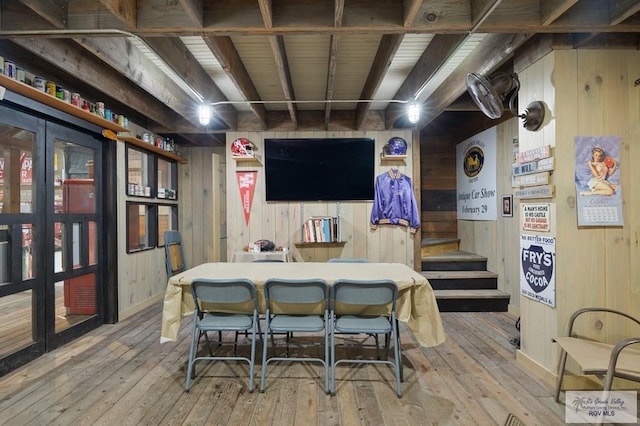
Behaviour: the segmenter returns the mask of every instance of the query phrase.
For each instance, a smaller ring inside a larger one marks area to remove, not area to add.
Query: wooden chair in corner
[[[182,272],[187,269],[183,251],[181,236],[179,231],[172,230],[170,231],[165,231],[163,235],[166,259],[166,266],[168,279],[177,274]]]
[[[567,336],[554,339],[561,349],[556,386],[555,401],[558,403],[567,359],[569,355],[579,366],[583,375],[594,375],[603,379],[603,392],[610,392],[614,377],[640,382],[640,319],[616,310],[605,308],[582,308],[572,314],[569,320]],[[635,334],[613,343],[600,342],[575,335],[574,330],[574,324],[578,318],[587,313],[611,314],[621,320],[630,321],[638,326]]]

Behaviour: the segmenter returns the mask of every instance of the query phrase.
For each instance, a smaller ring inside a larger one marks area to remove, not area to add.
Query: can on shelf
[[[45,84],[45,92],[52,96],[56,97],[56,86],[55,82],[51,81],[47,81]]]
[[[64,88],[61,86],[57,85],[55,94],[56,98],[63,100],[64,96]]]
[[[112,113],[110,109],[104,109],[103,114],[103,116],[106,120],[111,121],[112,119]]]
[[[7,77],[11,78],[16,79],[16,67],[15,63],[11,61],[5,60],[4,63],[4,73]]]
[[[118,117],[117,124],[123,127],[126,127],[124,126],[125,122],[125,116],[121,114],[119,114]]]
[[[104,118],[105,116],[105,106],[103,102],[97,102],[96,105],[96,114],[99,116]]]
[[[85,99],[82,103],[82,109],[85,111],[90,111],[90,105],[89,101]]]
[[[25,71],[24,69],[20,67],[16,67],[16,79],[21,82],[24,83],[25,83],[26,80]]]
[[[43,92],[47,91],[46,90],[46,83],[45,81],[42,77],[36,76],[33,79],[33,87]]]
[[[64,100],[66,102],[70,103],[71,99],[71,93],[69,90],[65,89],[63,89],[63,95],[62,100]]]
[[[70,101],[72,105],[79,107],[81,106],[81,101],[80,94],[76,92],[75,92],[71,94],[71,99]]]

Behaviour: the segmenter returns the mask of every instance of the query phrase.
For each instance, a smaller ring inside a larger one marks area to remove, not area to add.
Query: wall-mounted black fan
[[[523,125],[527,130],[534,131],[538,130],[543,123],[545,112],[544,104],[539,101],[531,102],[524,111],[523,114],[517,114],[515,103],[520,84],[516,74],[499,73],[489,78],[487,78],[477,73],[467,73],[466,83],[467,89],[471,97],[483,113],[488,117],[492,119],[498,119],[503,115],[504,109],[504,102],[508,99],[509,110],[523,120]]]

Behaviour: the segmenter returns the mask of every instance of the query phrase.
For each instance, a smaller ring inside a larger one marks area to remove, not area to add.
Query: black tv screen
[[[283,139],[267,138],[264,142],[266,201],[352,201],[373,200],[374,192],[374,156],[375,142],[373,138],[313,138]]]

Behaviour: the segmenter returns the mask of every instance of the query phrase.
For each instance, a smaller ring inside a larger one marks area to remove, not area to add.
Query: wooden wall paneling
[[[624,198],[628,200],[624,208],[625,222],[625,229],[628,229],[628,244],[629,250],[627,255],[630,260],[629,272],[628,276],[631,278],[629,290],[626,295],[627,305],[636,316],[640,314],[638,308],[640,304],[640,264],[640,256],[640,169],[634,166],[640,157],[640,144],[636,143],[640,140],[640,86],[635,83],[640,76],[640,52],[636,51],[629,54],[626,72],[626,83],[622,90],[628,93],[628,105],[626,112],[627,119],[626,134],[622,133],[625,150],[623,152],[622,166],[624,170],[623,174],[625,186],[623,189],[625,194]]]
[[[541,303],[523,296],[519,296],[519,305],[521,317],[521,336],[523,352],[529,357],[551,371],[555,369],[556,349],[554,345],[550,344],[552,338],[557,335],[556,320],[556,310]],[[550,54],[536,62],[520,73],[521,88],[519,94],[519,111],[523,110],[529,102],[536,100],[542,101],[547,105],[554,105],[555,91],[559,85],[572,84],[568,81],[561,81],[557,74],[561,72],[554,64],[554,56]],[[546,117],[544,128],[536,132],[527,131],[522,125],[522,120],[518,119],[518,129],[519,151],[522,152],[547,145],[556,146],[554,153],[557,158],[570,159],[568,164],[572,164],[573,152],[573,136],[564,136],[560,138],[544,129],[550,125],[547,119],[553,121],[555,110],[548,109],[546,113]],[[553,203],[555,199],[540,199],[536,200],[518,200],[517,239],[516,251],[520,254],[520,235],[524,233],[529,234],[537,234],[529,231],[523,231],[521,227],[520,211],[525,203]],[[556,255],[556,304],[559,300],[558,289],[563,283],[559,275],[561,267],[559,263],[563,261],[562,255]],[[557,163],[551,179],[557,181],[560,173],[567,172]],[[518,275],[513,277],[518,284],[518,294],[520,285],[519,270],[520,261],[518,257]],[[568,181],[563,175],[563,184],[570,184],[574,181],[572,176]],[[559,217],[555,218],[552,212],[551,221],[561,221]],[[556,253],[560,252],[557,237],[556,244]],[[567,145],[567,149],[558,148],[559,144]],[[553,232],[538,234],[554,236]],[[575,222],[575,209],[573,218]]]
[[[513,195],[514,191],[511,185],[511,173],[514,156],[513,139],[518,137],[518,119],[514,118],[504,122],[498,126],[498,139],[497,160],[498,164],[497,175],[498,211],[496,235],[497,241],[497,255],[494,263],[496,267],[495,271],[498,275],[498,288],[510,294],[509,311],[519,315],[520,292],[519,273],[519,256],[520,216],[519,208],[520,204],[517,198],[513,199],[512,207],[513,217],[505,217],[501,216],[502,209],[500,208],[503,195]]]
[[[211,157],[212,170],[211,179],[211,193],[210,206],[212,214],[211,221],[212,225],[211,230],[211,250],[208,255],[207,262],[219,262],[227,260],[226,255],[226,187],[225,170],[226,164],[222,155],[212,152]]]
[[[193,237],[190,242],[192,257],[192,265],[204,263],[206,259],[205,254],[205,239],[201,237],[211,235],[209,222],[211,217],[211,202],[206,200],[209,188],[207,183],[211,182],[210,173],[211,169],[210,154],[204,155],[204,148],[194,148],[191,163],[192,195],[190,205],[188,209],[192,216],[193,230]]]
[[[118,237],[118,319],[122,320],[138,312],[152,303],[161,300],[166,288],[167,279],[164,261],[164,250],[160,248],[152,249],[130,254],[126,254],[126,203],[127,199],[126,190],[125,143],[117,143],[117,162],[119,171],[117,179],[117,202],[119,207],[117,214],[118,227],[117,231]]]
[[[374,231],[370,230],[370,217],[373,204],[369,202],[318,202],[266,203],[264,195],[264,157],[258,167],[259,173],[249,227],[245,227],[235,175],[235,170],[252,169],[246,162],[237,162],[231,159],[230,152],[227,152],[227,203],[228,257],[236,250],[241,250],[248,242],[261,238],[273,239],[276,244],[288,247],[295,261],[325,261],[331,257],[365,257],[375,261],[401,262],[412,265],[414,256],[412,247],[415,242],[405,227],[388,227]],[[227,144],[238,137],[247,137],[258,146],[258,155],[263,151],[264,139],[274,137],[303,138],[324,137],[372,137],[376,140],[375,153],[377,159],[383,147],[391,136],[402,136],[413,146],[411,130],[391,130],[366,132],[346,131],[335,131],[331,132],[315,131],[239,132],[227,132]],[[333,216],[339,213],[341,218],[341,238],[345,242],[344,246],[295,246],[301,239],[300,227],[302,222],[312,216]],[[399,167],[402,172],[411,176],[413,164],[409,158]],[[376,176],[389,169],[389,165],[377,161],[374,169]]]
[[[179,224],[178,228],[184,241],[183,248],[186,263],[187,267],[191,267],[195,266],[194,261],[194,255],[192,247],[189,242],[193,241],[194,235],[193,220],[194,212],[192,209],[193,188],[196,184],[192,178],[192,170],[195,158],[195,151],[191,149],[187,149],[185,154],[187,158],[187,162],[182,164],[178,164],[178,185],[179,189],[178,196],[179,203],[178,212],[178,218]]]

